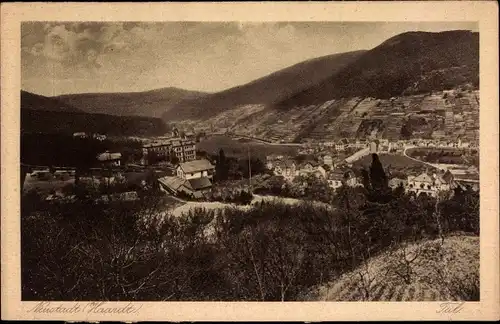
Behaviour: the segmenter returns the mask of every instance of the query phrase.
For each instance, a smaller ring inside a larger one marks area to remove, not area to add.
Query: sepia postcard
[[[10,3],[1,6],[1,115],[2,319],[89,321],[224,321],[443,320],[498,320],[500,315],[499,285],[498,134],[498,4],[489,1],[421,2],[81,3]]]

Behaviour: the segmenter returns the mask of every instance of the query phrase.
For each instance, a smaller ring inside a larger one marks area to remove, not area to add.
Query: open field
[[[221,135],[215,135],[204,140],[197,144],[198,149],[211,154],[217,154],[221,148],[223,149],[226,156],[247,156],[247,147],[249,147],[252,156],[257,156],[264,159],[266,155],[274,154],[291,155],[295,155],[297,151],[297,147],[295,146],[283,144],[272,144],[258,143],[247,139],[235,140],[227,136]]]
[[[411,157],[421,160],[428,163],[449,164],[454,164],[458,165],[465,164],[467,160],[463,157],[468,155],[468,153],[472,153],[472,156],[477,156],[477,150],[464,149],[456,148],[422,148],[410,148],[406,150],[406,154]]]

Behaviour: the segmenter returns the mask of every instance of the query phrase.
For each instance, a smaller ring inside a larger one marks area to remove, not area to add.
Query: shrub
[[[311,202],[293,205],[277,202],[263,202],[247,208],[228,207],[217,211],[204,209],[191,210],[186,217],[174,217],[166,213],[159,196],[152,195],[135,202],[110,205],[96,203],[89,199],[66,204],[42,206],[35,204],[39,198],[34,191],[22,197],[21,226],[22,300],[256,300],[275,301],[296,300],[303,292],[336,278],[341,274],[359,267],[370,257],[404,241],[416,241],[423,238],[436,238],[444,234],[458,231],[479,234],[479,193],[457,190],[453,197],[438,201],[431,197],[412,197],[403,193],[386,192],[386,180],[378,161],[374,158],[375,163],[370,172],[365,173],[366,188],[341,187],[333,196],[318,189],[323,188],[319,179],[298,178],[297,183],[305,182],[307,186],[302,194],[317,200],[319,196],[329,200],[335,208]],[[465,300],[478,298],[478,281],[472,277],[454,284]],[[227,201],[248,205],[252,199],[251,193],[241,190],[233,196],[228,196]]]

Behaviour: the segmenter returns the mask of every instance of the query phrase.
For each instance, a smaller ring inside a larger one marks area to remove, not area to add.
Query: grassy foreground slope
[[[321,286],[313,290],[305,299],[310,300],[343,301],[436,301],[479,300],[479,237],[456,234],[445,238],[442,244],[440,239],[422,241],[418,243],[405,245],[371,258],[364,264],[353,271],[343,275],[337,280]]]

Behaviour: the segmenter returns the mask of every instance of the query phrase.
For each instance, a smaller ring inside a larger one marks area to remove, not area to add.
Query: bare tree
[[[372,289],[373,285],[376,281],[377,277],[375,273],[371,268],[370,252],[368,250],[367,254],[367,258],[363,257],[363,261],[356,271],[355,270],[356,275],[354,279],[358,279],[356,281],[357,285],[362,293],[362,299],[366,301],[370,300],[373,296],[372,295]]]
[[[438,229],[439,236],[441,239],[441,244],[444,244],[445,237],[444,234],[442,223],[440,206],[441,202],[449,198],[449,192],[439,191],[437,195],[434,207],[434,215],[435,219]]]
[[[401,279],[402,279],[405,284],[411,284],[412,280],[413,280],[415,275],[414,268],[419,259],[423,254],[424,250],[423,246],[417,243],[410,245],[410,242],[404,241],[398,244],[400,245],[389,250],[387,261],[387,266],[388,274],[392,273]]]

